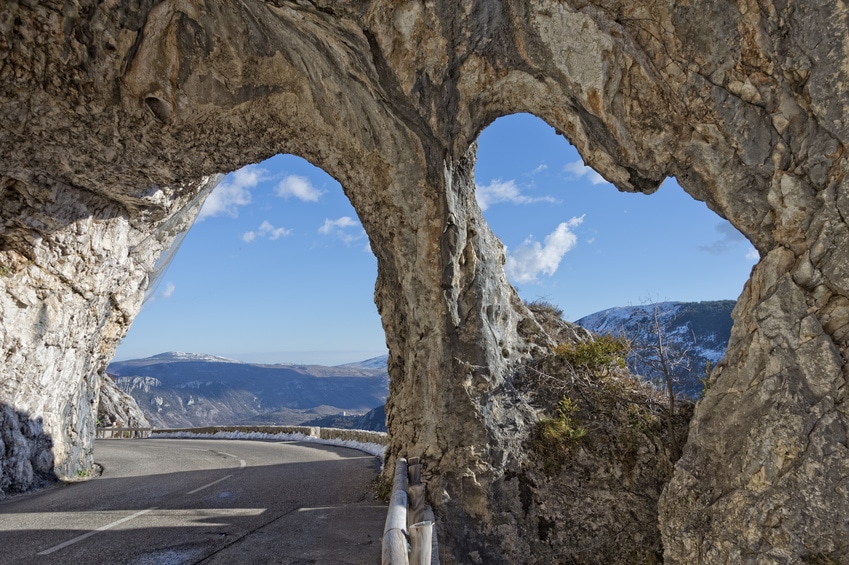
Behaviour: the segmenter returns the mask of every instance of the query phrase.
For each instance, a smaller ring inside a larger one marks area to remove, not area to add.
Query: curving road
[[[105,468],[101,478],[54,488],[0,502],[0,564],[111,564],[150,565],[268,563],[295,565],[371,564],[380,562],[380,543],[387,506],[374,501],[368,486],[379,470],[378,458],[355,450],[313,444],[232,440],[151,439],[147,440],[97,440],[94,458]]]

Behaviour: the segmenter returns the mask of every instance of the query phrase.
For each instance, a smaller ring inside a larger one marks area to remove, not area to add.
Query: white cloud
[[[539,173],[547,169],[548,169],[548,165],[544,163],[543,163],[539,165],[531,172],[531,176]]]
[[[488,185],[476,185],[475,193],[478,204],[482,210],[488,209],[491,205],[502,202],[507,202],[515,204],[524,204],[536,202],[555,202],[555,199],[551,197],[532,197],[522,194],[520,189],[516,184],[514,180],[503,181],[499,178],[491,181]]]
[[[751,261],[756,261],[760,260],[760,255],[758,251],[753,247],[750,247],[745,256],[745,258]]]
[[[605,184],[608,183],[600,174],[590,167],[585,165],[581,159],[573,162],[569,163],[564,166],[564,170],[579,179],[585,177],[593,185]]]
[[[160,294],[161,298],[170,298],[173,294],[175,290],[175,286],[170,280]]]
[[[355,220],[348,216],[344,216],[334,220],[326,219],[318,231],[323,234],[331,234],[336,230],[359,226],[359,223]]]
[[[208,217],[227,215],[234,217],[238,217],[238,207],[250,204],[251,200],[250,189],[255,187],[259,182],[265,178],[267,171],[255,165],[249,165],[228,175],[213,191],[207,198],[198,216],[198,222]]]
[[[322,225],[318,230],[319,233],[326,235],[332,235],[338,238],[347,244],[349,244],[365,236],[365,232],[360,225],[359,222],[348,216],[344,216],[334,220],[326,219]]]
[[[262,222],[257,231],[249,231],[242,234],[241,238],[244,242],[249,243],[253,242],[258,237],[267,237],[272,241],[288,235],[293,231],[291,229],[283,228],[277,228],[266,220]]]
[[[259,234],[267,237],[271,240],[276,240],[282,237],[286,236],[290,234],[292,230],[291,229],[283,228],[282,227],[278,228],[274,227],[271,223],[267,221],[263,221],[259,228]]]
[[[508,277],[516,283],[530,283],[537,282],[537,278],[540,274],[553,275],[557,270],[564,255],[577,245],[577,236],[572,230],[577,227],[583,222],[584,216],[574,217],[567,222],[561,223],[552,233],[547,236],[542,244],[529,237],[511,253],[508,249],[505,270]]]
[[[306,177],[295,175],[289,175],[280,181],[275,190],[278,196],[285,198],[293,197],[306,202],[317,202],[323,192],[312,185]]]

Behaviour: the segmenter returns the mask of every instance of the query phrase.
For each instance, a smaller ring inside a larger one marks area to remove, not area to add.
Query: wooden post
[[[409,530],[411,549],[410,557],[409,561],[410,565],[431,565],[432,555],[432,535],[433,523],[429,521],[425,521],[412,525]]]
[[[425,501],[425,485],[421,484],[413,484],[408,487],[409,509],[407,520],[407,525],[410,526],[424,521]]]
[[[432,538],[431,543],[431,565],[440,565],[438,546],[438,537],[437,530],[435,527],[435,517],[431,507],[426,505],[425,510],[425,516],[424,520],[432,523],[431,534]]]
[[[419,457],[415,457],[408,460],[408,467],[409,483],[412,485],[417,485],[421,483],[421,466]]]

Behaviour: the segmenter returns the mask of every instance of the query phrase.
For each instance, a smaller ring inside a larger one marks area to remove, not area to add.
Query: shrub
[[[610,335],[603,335],[591,341],[583,341],[576,344],[560,344],[555,347],[554,352],[569,363],[576,369],[582,369],[600,376],[605,376],[611,368],[625,369],[625,358],[630,351],[630,344],[627,339]]]
[[[538,298],[537,300],[526,302],[526,306],[534,313],[559,319],[563,317],[563,310],[555,305],[547,301]]]
[[[556,416],[539,422],[532,444],[533,449],[541,456],[543,463],[543,469],[546,474],[553,475],[561,469],[571,446],[586,436],[587,431],[577,420],[575,416],[579,408],[577,403],[569,397],[564,396],[558,403]]]

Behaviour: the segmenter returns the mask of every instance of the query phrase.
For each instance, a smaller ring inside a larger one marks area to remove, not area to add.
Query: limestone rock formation
[[[0,410],[0,466],[0,500],[11,494],[24,492],[34,487],[38,487],[55,480],[53,455],[51,450],[53,443],[49,434],[44,431],[43,421],[39,419],[32,419],[25,413],[18,412],[7,405],[1,405]]]
[[[97,412],[97,420],[98,426],[107,426],[141,428],[148,428],[152,426],[133,397],[120,389],[110,375],[103,373],[101,377],[99,400]]]
[[[157,258],[190,223],[217,175],[284,151],[300,155],[339,179],[362,221],[379,262],[375,297],[387,335],[392,395],[386,408],[392,455],[422,456],[437,515],[444,562],[521,563],[527,535],[510,518],[516,504],[493,494],[522,463],[538,412],[512,381],[537,347],[520,330],[536,323],[503,277],[503,249],[486,225],[473,197],[475,138],[496,116],[532,112],[565,134],[591,166],[622,190],[652,193],[667,176],[745,233],[762,255],[737,305],[730,346],[695,414],[686,446],[659,506],[665,560],[671,563],[742,563],[849,562],[849,513],[846,388],[849,335],[849,79],[848,7],[838,0],[757,0],[681,2],[671,0],[273,1],[138,0],[123,2],[11,0],[0,6],[0,347],[3,357],[0,400],[16,422],[43,422],[43,429],[12,435],[6,450],[28,450],[41,470],[51,458],[59,476],[89,468],[98,378],[137,311]],[[30,479],[25,466],[3,464],[3,481],[22,486]]]

